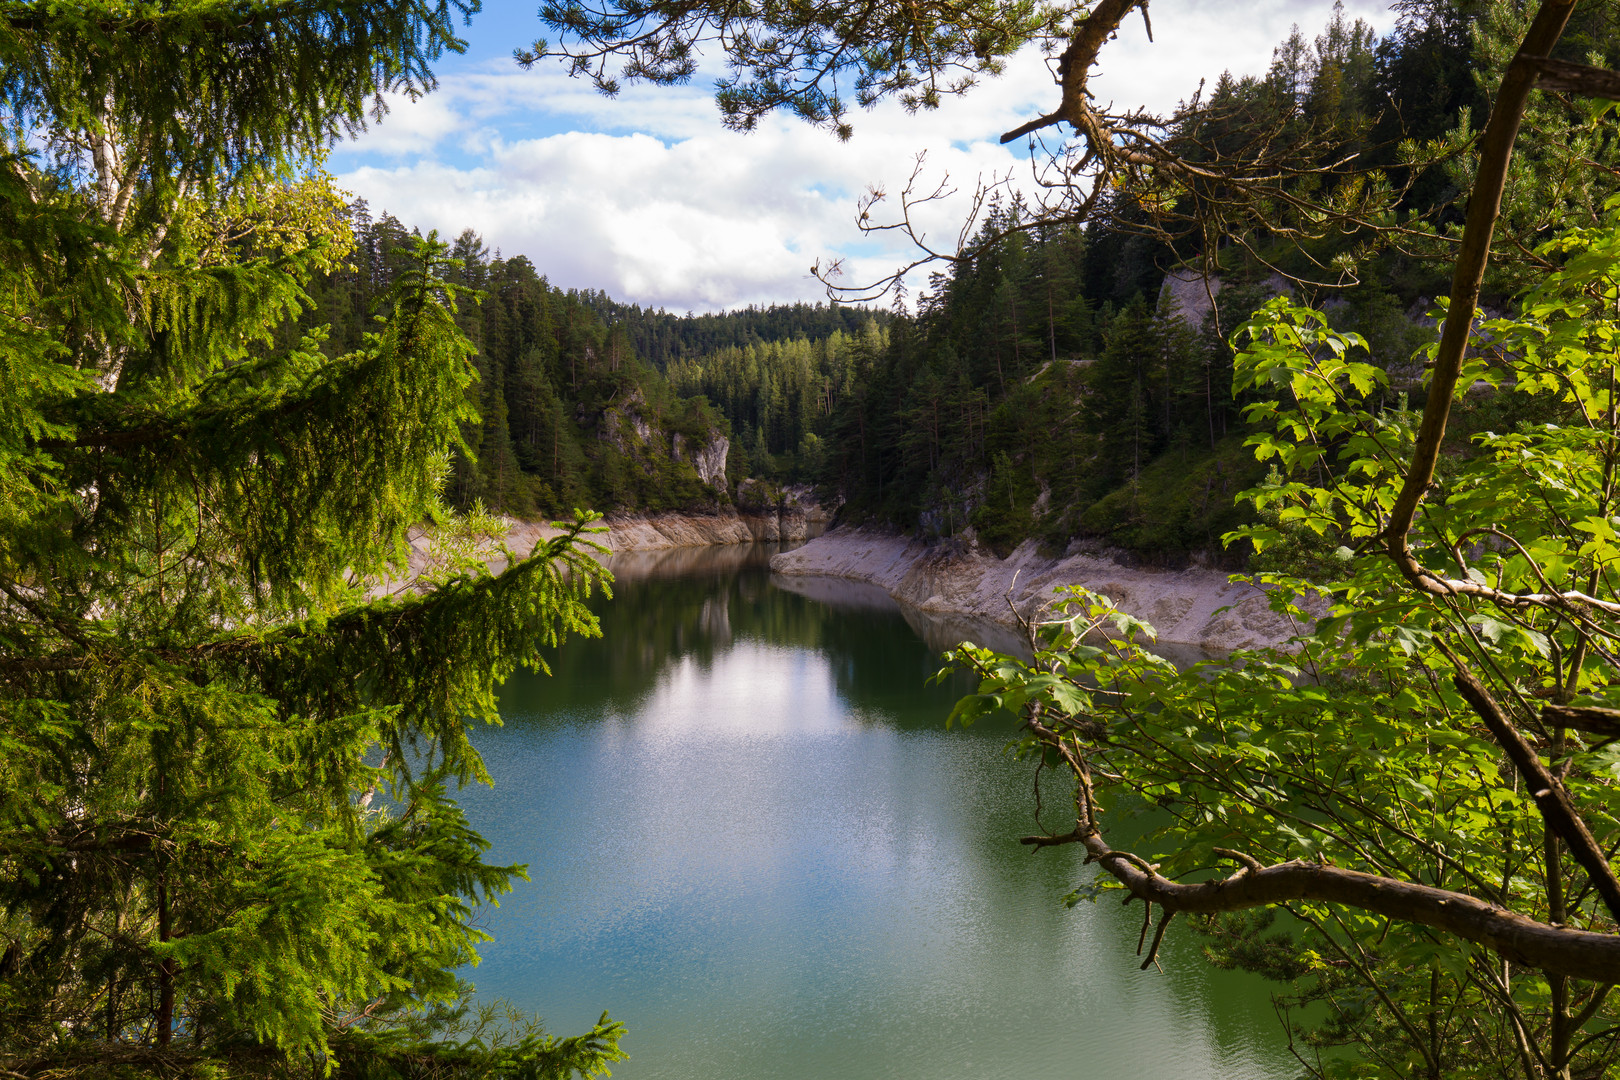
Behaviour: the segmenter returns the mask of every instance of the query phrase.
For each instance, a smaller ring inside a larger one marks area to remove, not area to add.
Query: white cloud
[[[999,134],[1055,105],[1056,92],[1043,58],[1032,50],[1013,59],[1006,75],[931,113],[908,115],[893,102],[855,117],[856,134],[848,143],[786,117],[772,117],[747,137],[723,130],[707,87],[633,87],[611,100],[554,68],[520,73],[505,59],[443,78],[441,91],[415,103],[397,101],[389,118],[335,158],[341,184],[410,224],[451,234],[469,226],[507,254],[525,254],[559,286],[600,288],[625,301],[694,311],[824,296],[808,272],[811,263],[845,255],[850,281],[869,280],[894,270],[912,251],[895,236],[863,239],[854,222],[856,197],[871,183],[897,195],[919,150],[928,152],[929,177],[950,176],[960,190],[955,198],[927,207],[921,219],[932,241],[951,247],[978,176],[1029,170],[1022,149],[999,146]],[[1195,90],[1200,77],[1263,71],[1292,21],[1313,35],[1327,15],[1323,5],[1295,0],[1256,0],[1239,7],[1227,0],[1162,0],[1154,5],[1156,42],[1149,45],[1139,20],[1122,29],[1092,85],[1101,99],[1166,111]],[[1385,29],[1390,19],[1380,5],[1354,0],[1346,9]]]
[[[1212,81],[1226,70],[1237,76],[1263,73],[1270,64],[1273,48],[1285,38],[1292,24],[1298,24],[1308,39],[1313,39],[1331,15],[1331,2],[1301,0],[1177,0],[1172,4],[1161,1],[1152,5],[1154,40],[1150,45],[1139,17],[1124,24],[1119,39],[1106,49],[1092,83],[1093,92],[1105,103],[1111,100],[1121,106],[1140,104],[1165,113],[1196,90],[1200,78]],[[1382,34],[1394,24],[1387,0],[1345,0],[1346,19],[1363,18]]]

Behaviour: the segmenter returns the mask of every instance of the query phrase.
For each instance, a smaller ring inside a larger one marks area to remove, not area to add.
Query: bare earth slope
[[[885,533],[841,527],[771,560],[772,571],[786,575],[826,575],[877,584],[898,600],[927,612],[961,614],[1015,625],[1008,599],[1025,618],[1045,612],[1058,585],[1082,585],[1104,595],[1157,629],[1160,641],[1224,650],[1279,644],[1302,629],[1270,610],[1262,591],[1255,586],[1229,583],[1226,573],[1202,568],[1173,571],[1131,568],[1081,553],[1054,559],[1040,556],[1033,541],[1023,544],[1004,560],[983,553],[948,549]]]

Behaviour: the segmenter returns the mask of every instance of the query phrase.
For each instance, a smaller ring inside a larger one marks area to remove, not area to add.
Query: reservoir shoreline
[[[1015,631],[1020,620],[1046,616],[1058,586],[1081,585],[1110,598],[1121,608],[1154,626],[1160,642],[1188,645],[1217,652],[1278,645],[1304,629],[1271,610],[1262,588],[1231,580],[1226,572],[1199,566],[1175,570],[1126,566],[1095,553],[1072,552],[1056,557],[1041,554],[1035,541],[1024,542],[1005,559],[961,543],[928,543],[886,531],[842,526],[825,531],[830,516],[823,508],[794,501],[780,508],[744,513],[730,506],[708,513],[612,514],[603,521],[608,531],[597,538],[615,553],[760,542],[807,541],[801,547],[775,555],[770,562],[772,573],[795,578],[831,577],[878,586],[902,605],[930,615],[987,620]],[[504,540],[523,555],[559,531],[547,523],[513,521]]]
[[[771,560],[772,572],[783,575],[823,575],[876,584],[902,603],[931,614],[947,614],[994,621],[1010,628],[1048,615],[1058,586],[1081,585],[1109,598],[1121,609],[1153,625],[1160,642],[1187,645],[1218,652],[1279,645],[1305,629],[1270,609],[1264,590],[1252,584],[1231,581],[1228,573],[1197,566],[1176,570],[1129,567],[1095,554],[1071,552],[1054,558],[1040,554],[1036,540],[1026,541],[1004,559],[964,544],[926,544],[912,538],[874,530],[840,527]]]

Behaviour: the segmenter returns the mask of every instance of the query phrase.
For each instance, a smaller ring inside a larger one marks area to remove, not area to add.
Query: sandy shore
[[[1290,621],[1272,612],[1259,588],[1230,582],[1224,572],[1200,568],[1171,571],[1131,568],[1089,555],[1077,554],[1055,559],[1040,556],[1033,541],[1023,544],[1004,560],[980,552],[954,551],[882,532],[840,527],[770,561],[774,573],[795,576],[822,575],[869,583],[880,587],[902,603],[929,613],[958,615],[1016,625],[1008,597],[1025,618],[1044,612],[1058,585],[1081,584],[1112,599],[1121,608],[1148,622],[1158,631],[1160,641],[1220,651],[1279,644],[1298,631]]]

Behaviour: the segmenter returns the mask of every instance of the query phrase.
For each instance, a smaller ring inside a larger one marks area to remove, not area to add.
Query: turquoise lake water
[[[503,726],[476,733],[496,786],[463,791],[463,802],[500,862],[528,863],[531,879],[482,916],[494,938],[469,976],[481,992],[541,1014],[555,1033],[583,1031],[605,1008],[629,1026],[619,1080],[1214,1080],[1282,1080],[1297,1073],[1263,981],[1207,966],[1193,933],[1171,930],[1157,970],[1138,971],[1139,908],[1112,900],[1065,909],[1060,898],[1092,874],[1072,847],[1033,854],[1016,839],[1035,830],[1031,768],[1003,754],[1010,726],[946,732],[943,719],[966,684],[925,686],[944,644],[972,635],[1009,648],[1004,632],[905,613],[878,590],[825,579],[773,579],[765,562],[776,547],[758,545],[617,558],[615,599],[600,605],[604,639],[570,642],[552,659],[553,677],[519,675],[502,693]],[[1063,791],[1051,790],[1047,823],[1062,828]]]

